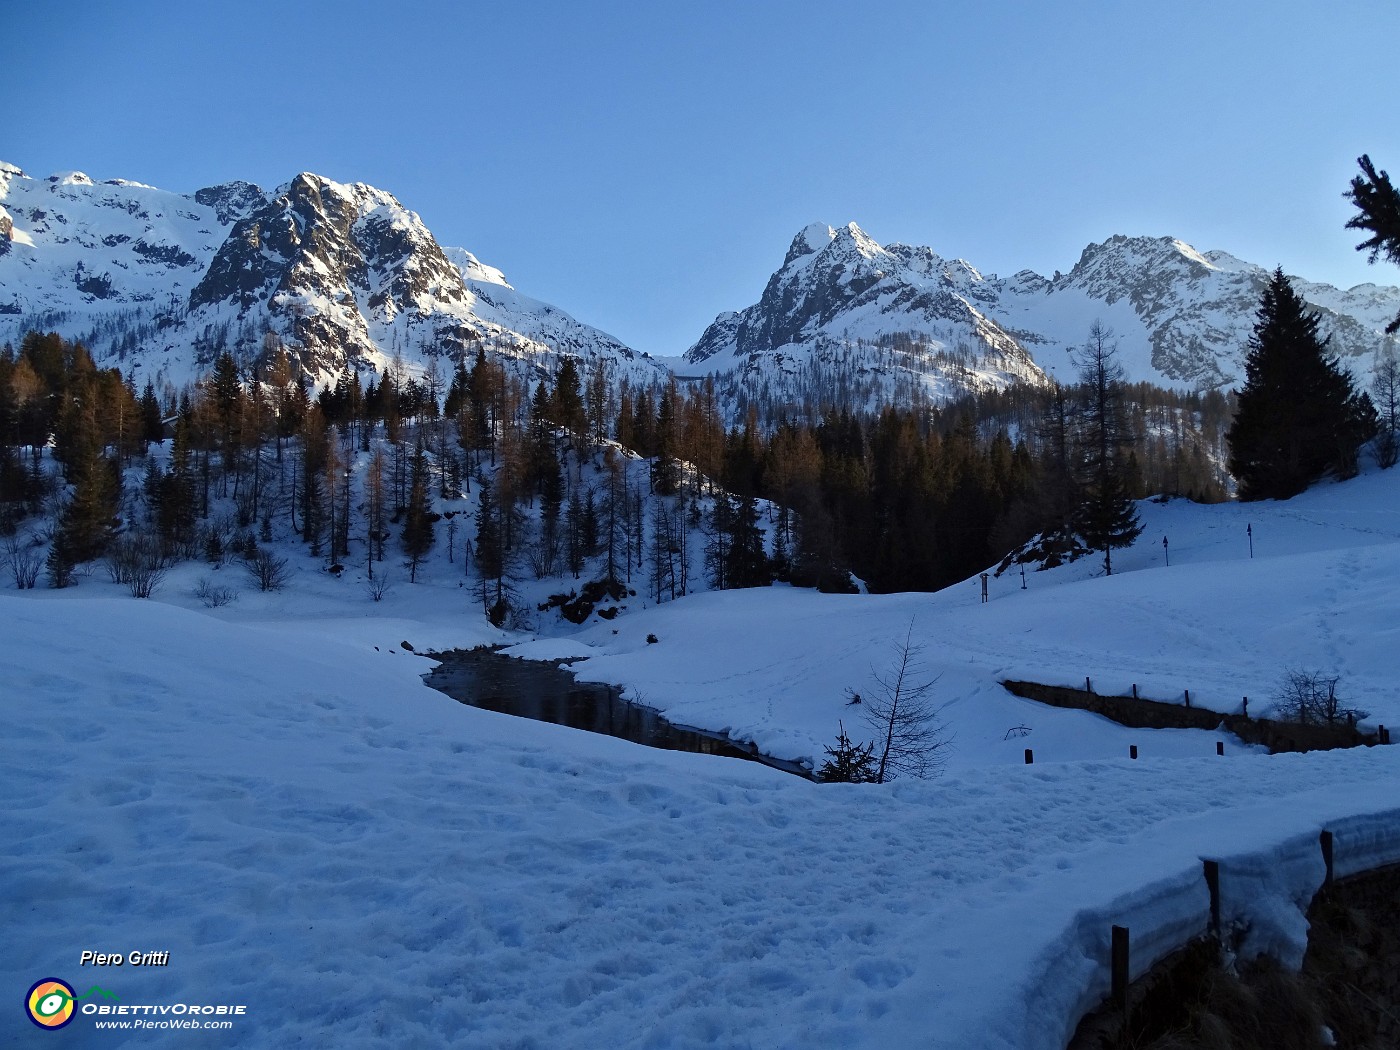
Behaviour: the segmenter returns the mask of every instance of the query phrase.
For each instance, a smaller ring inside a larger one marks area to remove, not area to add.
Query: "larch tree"
[[[1389,346],[1378,356],[1374,365],[1371,392],[1378,415],[1378,432],[1376,442],[1376,456],[1378,465],[1383,469],[1391,469],[1400,459],[1400,360],[1392,339]]]
[[[430,471],[425,448],[420,441],[416,446],[410,473],[409,494],[401,540],[403,549],[409,560],[410,582],[415,584],[417,569],[432,547],[434,539],[434,523],[436,516],[430,507]]]
[[[1116,359],[1117,345],[1112,339],[1112,331],[1095,320],[1079,357],[1080,404],[1076,433],[1075,465],[1078,476],[1079,502],[1073,516],[1073,528],[1089,549],[1103,551],[1105,575],[1112,574],[1112,550],[1130,546],[1142,531],[1129,485],[1129,453],[1133,438],[1126,419],[1123,369]]]
[[[934,778],[941,773],[951,740],[941,722],[931,696],[936,680],[926,677],[920,661],[924,646],[913,641],[911,620],[904,640],[893,644],[893,658],[886,670],[873,673],[874,683],[863,697],[852,693],[852,702],[861,702],[866,723],[873,735],[874,783],[884,783],[901,775],[922,779]]]

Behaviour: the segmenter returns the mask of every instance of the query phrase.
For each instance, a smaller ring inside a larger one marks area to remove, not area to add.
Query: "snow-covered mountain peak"
[[[482,344],[520,369],[548,374],[561,356],[616,361],[614,372],[643,382],[661,378],[660,365],[554,307],[512,293],[502,274],[464,251],[450,260],[420,218],[385,190],[303,172],[269,193],[246,181],[227,182],[185,196],[118,179],[97,184],[78,172],[33,181],[12,164],[0,171],[0,343],[38,327],[83,340],[101,364],[120,362],[123,370],[177,382],[199,375],[226,348],[249,366],[280,345],[316,380],[328,380],[348,368],[382,371],[397,357],[414,371],[438,357],[455,358]]]
[[[214,209],[220,225],[228,226],[249,214],[254,209],[267,204],[268,196],[260,187],[245,181],[238,180],[197,190],[192,197],[197,203]]]
[[[94,181],[86,174],[80,171],[71,171],[52,174],[47,178],[47,182],[58,185],[77,185],[90,186],[95,185]]]
[[[873,408],[885,401],[919,396],[938,400],[970,391],[1004,386],[1014,381],[1044,382],[1045,377],[1013,339],[975,305],[984,278],[966,262],[947,263],[929,248],[896,245],[884,248],[854,222],[835,228],[818,223],[802,229],[793,241],[782,268],[771,276],[758,304],[740,312],[720,314],[684,358],[712,373],[725,373],[747,390],[757,387],[777,401],[806,400]]]
[[[827,223],[810,223],[793,238],[782,266],[786,268],[796,260],[818,253],[825,248],[835,236],[835,232]]]
[[[474,254],[462,248],[454,247],[443,247],[444,254],[468,283],[477,282],[498,285],[505,288],[512,288],[501,270],[480,262]]]
[[[854,222],[850,222],[836,231],[833,240],[839,243],[849,243],[862,255],[868,258],[886,254],[883,247],[879,244]]]
[[[820,258],[824,265],[839,264],[842,257],[869,259],[883,258],[887,252],[853,221],[836,229],[824,223],[817,222],[804,227],[793,239],[783,263],[783,270],[787,270],[796,264],[801,268]]]
[[[1198,279],[1219,268],[1206,257],[1184,241],[1168,237],[1114,235],[1105,241],[1087,246],[1072,270],[1062,280],[1072,284],[1100,281],[1120,282],[1128,273],[1138,275],[1168,271],[1180,277]]]
[[[859,268],[873,262],[879,267],[887,267],[891,262],[889,253],[853,221],[832,230],[829,241],[817,254],[823,266],[853,265]]]

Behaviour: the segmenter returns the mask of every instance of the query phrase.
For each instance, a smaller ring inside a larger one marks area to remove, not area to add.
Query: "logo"
[[[35,982],[26,996],[26,1006],[29,1017],[34,1024],[44,1029],[57,1029],[66,1026],[73,1018],[75,1012],[73,988],[64,981],[52,977]]]

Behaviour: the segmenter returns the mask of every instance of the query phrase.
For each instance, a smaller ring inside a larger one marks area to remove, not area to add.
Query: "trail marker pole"
[[[1168,538],[1164,535],[1162,542],[1164,550],[1164,556],[1167,568],[1170,563],[1169,558],[1169,551]]]
[[[1249,555],[1252,560],[1254,555],[1253,551],[1252,534],[1252,523],[1247,525],[1247,534],[1249,545]]]

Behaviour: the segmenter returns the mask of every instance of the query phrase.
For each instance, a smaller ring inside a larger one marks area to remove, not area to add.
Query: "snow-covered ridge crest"
[[[1066,380],[1075,374],[1073,354],[1096,318],[1115,330],[1122,361],[1132,379],[1200,389],[1232,387],[1242,380],[1244,355],[1268,270],[1220,251],[1202,252],[1178,238],[1117,235],[1085,248],[1071,272],[1047,278],[1027,270],[1006,279],[984,274],[966,260],[944,260],[932,248],[897,243],[882,247],[853,223],[837,229],[816,222],[799,232],[757,303],[735,314],[721,314],[684,356],[691,365],[712,373],[737,372],[774,385],[832,345],[842,347],[857,374],[899,370],[870,348],[908,339],[937,355],[954,350],[993,362],[971,383],[945,368],[938,380],[952,394],[1001,373],[1000,383],[1052,374]],[[1321,313],[1335,353],[1360,376],[1387,342],[1383,327],[1400,309],[1400,289],[1369,284],[1346,290],[1297,278],[1294,286]]]
[[[99,183],[78,172],[31,180],[12,164],[0,169],[0,340],[14,340],[33,327],[84,340],[99,361],[147,379],[181,382],[203,373],[225,349],[251,366],[283,346],[315,381],[328,381],[348,368],[383,372],[397,359],[411,371],[422,371],[440,357],[439,372],[478,345],[536,375],[554,371],[561,355],[615,362],[615,374],[654,380],[663,374],[657,363],[553,307],[529,299],[484,303],[473,287],[491,288],[495,300],[512,291],[501,273],[462,249],[449,258],[420,217],[383,189],[303,172],[270,192],[240,180],[179,195],[120,178]]]

